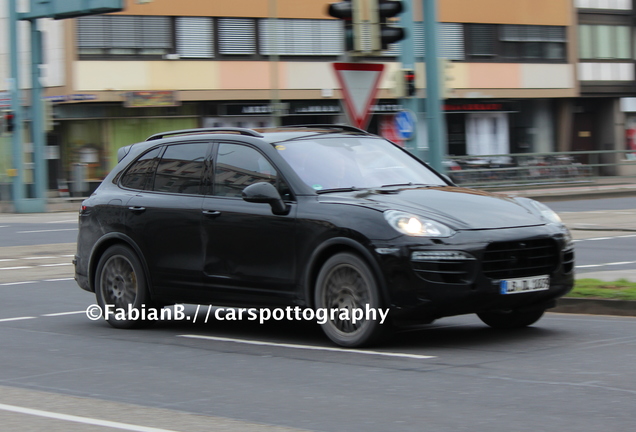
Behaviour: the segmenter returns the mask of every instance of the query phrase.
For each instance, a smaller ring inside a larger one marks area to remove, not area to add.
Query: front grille
[[[471,284],[475,277],[477,267],[475,257],[461,252],[432,252],[414,252],[412,258],[411,265],[417,275],[424,280],[431,282],[449,284]]]
[[[556,242],[550,239],[529,240],[491,243],[485,250],[483,262],[483,273],[487,276],[494,279],[504,279],[549,274],[556,270],[559,263],[559,250]]]

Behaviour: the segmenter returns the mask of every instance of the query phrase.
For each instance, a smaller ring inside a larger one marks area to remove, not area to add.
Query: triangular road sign
[[[351,122],[357,127],[361,129],[365,129],[370,118],[370,109],[376,98],[378,88],[384,68],[384,64],[354,63],[334,63],[333,65],[336,77],[341,87],[344,99],[345,108]]]

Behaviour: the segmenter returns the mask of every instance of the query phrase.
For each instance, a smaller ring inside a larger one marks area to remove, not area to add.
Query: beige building
[[[59,146],[61,157],[55,176],[69,177],[73,163],[88,163],[90,177],[97,182],[116,162],[116,149],[161,131],[207,126],[267,126],[273,124],[274,100],[281,100],[281,124],[332,123],[347,121],[340,106],[341,93],[330,64],[343,59],[343,23],[326,15],[327,6],[336,0],[235,0],[226,2],[203,0],[154,0],[149,2],[128,0],[124,12],[59,21],[42,20],[47,50],[46,95],[54,104],[55,128],[49,135],[49,145]],[[449,59],[450,97],[445,103],[450,155],[564,151],[571,149],[574,100],[579,96],[577,28],[577,10],[572,0],[438,0],[441,57]],[[400,69],[398,45],[381,55],[367,60],[386,64],[370,130],[379,133],[401,107],[394,91],[396,70]],[[423,30],[420,0],[415,0],[411,13],[415,20],[415,44],[419,93],[424,96]],[[5,48],[0,45],[0,87],[7,75]],[[0,11],[6,10],[6,0],[0,0]]]

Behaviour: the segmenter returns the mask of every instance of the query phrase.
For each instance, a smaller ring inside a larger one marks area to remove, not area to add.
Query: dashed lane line
[[[31,266],[24,266],[4,267],[0,267],[0,271],[7,270],[14,270],[31,269],[41,267],[48,267],[69,266],[74,264],[70,262],[69,262],[67,263],[43,264]]]
[[[103,420],[94,418],[71,415],[35,409],[12,405],[2,404],[0,402],[0,410],[23,414],[70,422],[104,427],[121,430],[141,432],[175,432],[174,430],[170,430],[143,426],[126,423]]]
[[[76,231],[79,229],[77,228],[68,228],[64,229],[59,229],[39,230],[38,230],[17,231],[16,234],[36,233],[52,232],[71,231]]]
[[[184,335],[177,335],[177,337],[195,339],[207,340],[221,342],[227,342],[250,345],[287,348],[303,350],[322,351],[369,355],[401,358],[422,359],[431,359],[436,358],[436,356],[389,352],[341,348],[306,345],[283,343],[278,343],[262,341],[230,338],[199,335],[186,334]]]
[[[53,279],[37,280],[23,281],[4,283],[0,284],[0,288],[2,286],[12,286],[17,285],[34,284],[44,282],[50,282],[67,281],[71,281],[75,279],[73,278],[57,278]]]

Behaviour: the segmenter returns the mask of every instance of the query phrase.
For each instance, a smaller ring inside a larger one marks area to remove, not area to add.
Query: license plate
[[[550,277],[546,275],[532,277],[503,280],[500,281],[500,294],[512,294],[548,290],[550,285]]]

